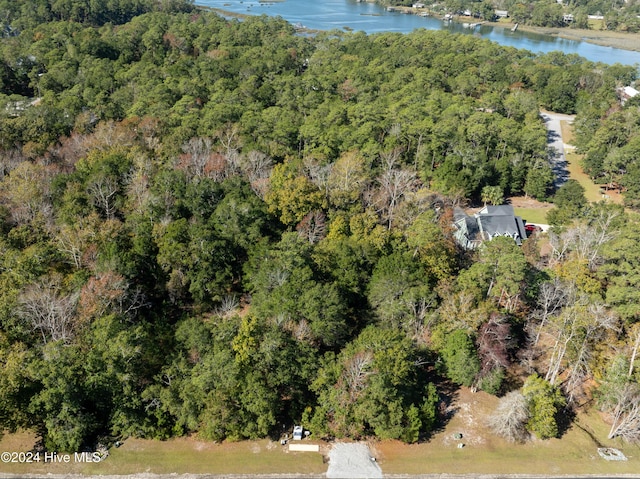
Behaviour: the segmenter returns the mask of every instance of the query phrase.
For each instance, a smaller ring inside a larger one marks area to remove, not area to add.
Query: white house
[[[622,104],[626,103],[626,101],[630,99],[635,97],[640,94],[640,92],[634,88],[630,86],[626,86],[617,90]]]

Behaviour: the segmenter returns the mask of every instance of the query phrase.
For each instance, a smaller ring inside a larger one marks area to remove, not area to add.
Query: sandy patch
[[[360,443],[335,443],[329,453],[329,466],[326,475],[327,478],[343,479],[348,478],[382,478],[382,472],[377,462],[373,461],[371,453],[367,445]]]
[[[464,446],[475,445],[481,445],[485,443],[484,430],[484,425],[478,418],[478,401],[472,400],[468,402],[455,402],[451,407],[455,412],[457,426],[457,431],[454,435],[449,434],[442,437],[443,444],[447,446],[455,446],[462,443]],[[462,437],[455,437],[458,433]]]
[[[525,208],[548,209],[554,206],[552,203],[542,202],[530,197],[519,196],[517,197],[510,197],[509,200],[510,204],[515,208]]]

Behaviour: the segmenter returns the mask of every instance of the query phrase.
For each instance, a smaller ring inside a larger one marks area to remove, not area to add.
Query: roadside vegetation
[[[495,435],[487,425],[487,419],[496,408],[497,398],[482,392],[473,393],[462,388],[450,407],[457,411],[452,419],[443,430],[439,430],[428,442],[409,445],[393,441],[375,443],[373,448],[384,474],[465,474],[502,474],[541,475],[560,476],[637,474],[639,445],[631,445],[620,440],[606,440],[608,429],[600,416],[594,411],[588,414],[580,413],[575,417],[573,426],[563,434],[562,438],[516,444]],[[600,447],[618,447],[624,452],[629,461],[608,462],[600,458],[595,450]],[[456,434],[462,435],[461,439],[456,439]],[[462,449],[457,446],[464,443]]]
[[[456,412],[446,426],[437,429],[428,441],[416,444],[407,444],[400,441],[369,441],[368,444],[385,474],[488,474],[609,475],[636,474],[638,469],[640,446],[626,443],[619,439],[607,440],[608,428],[598,413],[592,410],[589,414],[578,413],[573,425],[560,439],[514,444],[493,434],[485,421],[496,407],[498,398],[482,392],[472,393],[466,388],[461,388],[450,406]],[[320,445],[321,453],[288,453],[288,447],[267,439],[216,444],[193,437],[183,437],[164,441],[128,439],[118,448],[112,448],[106,461],[94,464],[5,464],[2,472],[14,474],[49,474],[126,475],[144,471],[154,474],[316,474],[320,477],[326,473],[327,465],[323,459],[332,444],[312,439],[306,440]],[[0,442],[0,448],[5,451],[28,451],[38,439],[35,435],[22,432],[5,436]],[[596,450],[599,446],[620,448],[629,461],[607,462],[598,457]],[[455,434],[461,434],[462,438],[456,441]],[[458,448],[458,444],[465,444],[464,448]]]
[[[204,441],[191,437],[181,437],[164,441],[160,441],[131,438],[118,448],[111,448],[106,459],[96,463],[82,463],[75,461],[65,464],[40,463],[20,464],[3,464],[2,472],[10,474],[66,474],[124,476],[142,473],[170,475],[175,474],[198,474],[221,475],[244,474],[254,476],[273,474],[324,475],[327,466],[321,454],[288,452],[288,448],[268,439],[217,444],[210,441]],[[12,435],[5,435],[0,442],[3,451],[29,451],[37,440],[34,434],[20,432]]]
[[[450,420],[440,409],[461,385],[499,397],[493,433],[519,442],[561,437],[570,425],[560,420],[587,406],[601,411],[613,438],[638,441],[640,314],[636,216],[618,205],[588,202],[580,183],[572,181],[555,191],[540,108],[577,114],[576,145],[585,151],[585,168],[596,177],[601,169],[625,186],[625,205],[636,208],[634,156],[639,110],[632,102],[619,106],[615,87],[636,80],[635,67],[596,65],[570,54],[535,55],[472,37],[424,30],[405,35],[332,32],[302,37],[283,19],[262,17],[231,21],[182,1],[96,3],[77,1],[2,3],[7,24],[0,48],[0,427],[5,431],[28,430],[39,436],[43,450],[78,451],[128,438],[166,439],[193,436],[205,441],[276,440],[301,421],[317,438],[385,439],[413,443],[427,440]],[[535,235],[518,247],[510,238],[499,237],[474,250],[463,250],[453,238],[453,213],[458,205],[496,203],[515,195],[555,202],[547,216],[553,227],[542,249]]]
[[[565,121],[561,123],[562,131],[563,141],[572,146],[566,153],[569,173],[570,177],[578,181],[585,188],[585,196],[588,201],[595,202],[606,200],[618,204],[623,204],[624,200],[624,196],[619,185],[614,185],[605,181],[602,175],[595,178],[586,174],[583,167],[583,161],[584,155],[578,154],[574,149],[575,137],[572,124]]]

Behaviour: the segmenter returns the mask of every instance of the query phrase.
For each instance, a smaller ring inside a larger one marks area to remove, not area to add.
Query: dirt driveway
[[[327,478],[343,479],[346,478],[383,478],[382,472],[378,464],[374,461],[367,445],[362,443],[336,443],[332,447],[329,453],[329,466],[326,475]]]

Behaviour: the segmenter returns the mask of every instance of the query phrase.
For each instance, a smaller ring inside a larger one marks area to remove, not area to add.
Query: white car
[[[293,433],[293,439],[296,440],[301,440],[303,435],[303,430],[302,426],[294,426]]]

